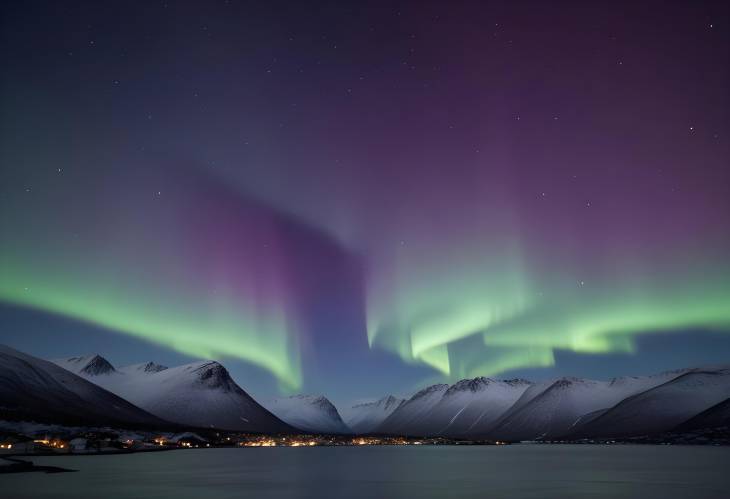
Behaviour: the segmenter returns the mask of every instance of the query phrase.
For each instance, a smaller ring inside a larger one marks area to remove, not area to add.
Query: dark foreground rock
[[[0,459],[11,463],[0,465],[0,474],[9,473],[39,472],[52,473],[75,472],[75,470],[52,466],[37,466],[32,463],[34,462],[8,457],[2,457]]]

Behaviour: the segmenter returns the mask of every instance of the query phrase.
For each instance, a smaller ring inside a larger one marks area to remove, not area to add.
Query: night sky
[[[173,0],[136,2],[6,1],[0,9],[0,342],[45,358],[99,352],[118,365],[153,360],[174,365],[198,358],[221,359],[244,388],[260,398],[282,393],[323,393],[339,403],[411,391],[428,383],[478,376],[545,378],[565,374],[604,378],[730,361],[730,5],[726,2],[267,2]]]

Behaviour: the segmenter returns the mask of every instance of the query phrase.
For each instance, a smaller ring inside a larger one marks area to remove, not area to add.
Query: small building
[[[23,454],[32,453],[35,446],[32,439],[24,435],[12,432],[0,432],[0,454]]]
[[[169,443],[174,444],[180,447],[204,447],[208,442],[206,439],[196,433],[190,432],[184,432],[184,433],[173,435],[168,441]]]
[[[68,453],[69,449],[68,442],[59,438],[46,436],[42,438],[37,438],[33,440],[35,453]]]

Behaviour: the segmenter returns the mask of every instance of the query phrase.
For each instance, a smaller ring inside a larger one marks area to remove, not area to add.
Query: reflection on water
[[[516,445],[477,447],[364,447],[262,448],[188,450],[148,454],[33,458],[36,464],[75,468],[81,472],[50,475],[36,473],[1,476],[0,483],[4,498],[98,498],[177,499],[207,497],[337,498],[537,498],[634,497],[643,499],[700,498],[726,498],[729,485],[730,447]]]

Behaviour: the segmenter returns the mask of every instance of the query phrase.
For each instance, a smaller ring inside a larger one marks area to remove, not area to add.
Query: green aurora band
[[[581,281],[566,270],[550,276],[527,272],[515,259],[504,259],[498,267],[494,265],[494,258],[474,259],[460,267],[428,270],[421,266],[409,268],[410,257],[404,255],[400,261],[402,279],[390,277],[387,285],[372,285],[368,310],[368,337],[370,345],[397,353],[404,361],[428,364],[451,381],[480,375],[489,376],[520,368],[553,366],[555,362],[554,350],[564,350],[589,354],[612,353],[635,353],[635,335],[693,329],[725,331],[730,330],[730,270],[723,262],[697,264],[692,262],[683,262],[687,272],[669,271],[647,263],[643,272],[630,274],[618,272],[611,278],[603,278],[600,283]],[[410,271],[418,276],[403,277]]]
[[[292,351],[291,328],[284,310],[275,305],[265,310],[248,306],[246,300],[234,300],[234,296],[221,293],[207,296],[198,294],[185,294],[176,286],[156,284],[154,279],[131,275],[127,272],[114,272],[89,265],[85,270],[72,269],[57,260],[45,269],[41,258],[31,262],[12,259],[6,253],[0,257],[0,300],[14,304],[59,314],[143,339],[191,356],[217,359],[236,358],[265,369],[277,377],[282,391],[292,391],[301,387],[302,379],[296,354]]]
[[[364,313],[368,346],[392,352],[406,363],[429,366],[443,380],[498,374],[520,368],[553,366],[557,349],[587,354],[636,352],[636,335],[699,329],[730,331],[730,268],[723,250],[726,236],[670,245],[660,239],[623,244],[619,233],[608,233],[571,253],[571,245],[581,238],[570,234],[559,240],[557,253],[544,255],[546,235],[526,236],[531,230],[504,193],[465,206],[405,204],[397,217],[385,212],[371,221],[354,217],[343,231],[340,214],[324,203],[304,219],[363,261]],[[298,283],[290,256],[298,251],[298,241],[268,213],[239,214],[236,199],[242,193],[200,192],[199,182],[188,182],[168,205],[155,206],[156,200],[99,199],[70,206],[72,225],[53,209],[53,200],[28,212],[24,221],[7,209],[0,218],[3,240],[0,251],[0,301],[75,318],[152,342],[194,357],[237,358],[275,375],[283,391],[298,390],[304,383],[300,344],[306,330],[302,298],[319,292]],[[293,217],[298,209],[270,196],[261,205],[283,210]],[[312,261],[314,275],[328,262]],[[481,216],[463,216],[474,205]],[[439,237],[435,237],[431,221],[438,221]],[[602,241],[617,241],[605,248]]]

